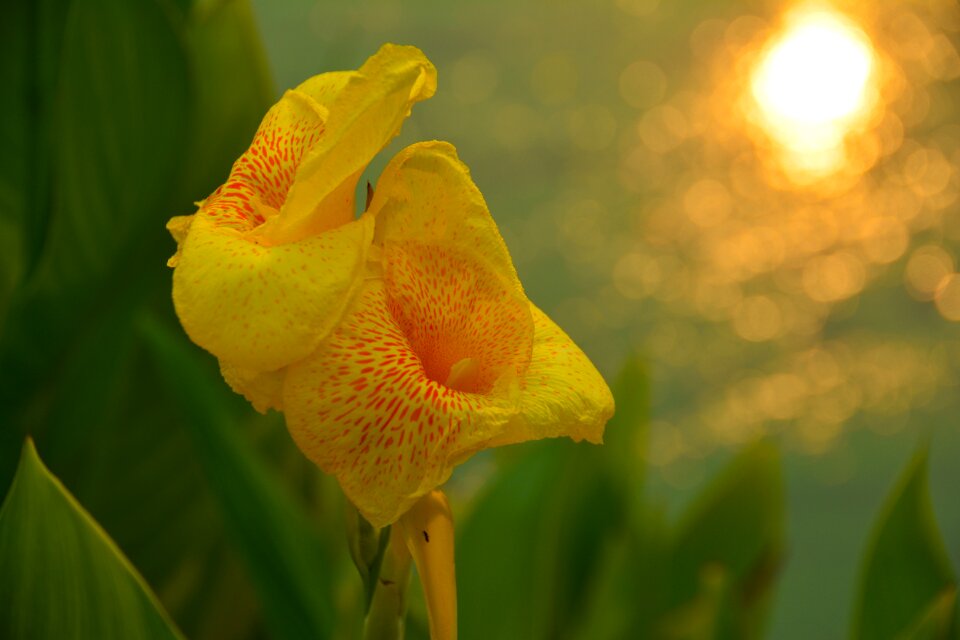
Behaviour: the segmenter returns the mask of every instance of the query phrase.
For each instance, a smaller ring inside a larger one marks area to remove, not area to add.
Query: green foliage
[[[681,522],[672,545],[668,595],[672,603],[690,602],[702,598],[719,603],[729,597],[729,612],[715,612],[713,638],[760,638],[773,580],[780,565],[784,543],[784,498],[778,451],[769,442],[761,441],[742,452],[719,477],[714,480],[691,507]],[[720,613],[730,614],[725,619]]]
[[[0,513],[0,597],[4,604],[0,609],[0,636],[7,638],[31,638],[37,640],[63,640],[97,638],[105,640],[174,639],[183,637],[164,612],[149,588],[114,543],[42,463],[32,442],[28,440],[24,446],[17,474]]]
[[[458,544],[462,631],[464,638],[752,638],[761,636],[784,546],[784,505],[779,455],[772,443],[760,442],[742,452],[698,497],[675,528],[663,524],[654,508],[640,499],[642,477],[635,460],[643,445],[646,379],[639,364],[629,362],[617,384],[618,417],[608,428],[606,446],[585,450],[561,442],[536,445],[533,452],[501,473],[481,498],[463,526]]]
[[[531,638],[566,637],[578,623],[607,546],[624,527],[628,501],[636,480],[631,472],[637,466],[616,464],[622,448],[608,444],[602,447],[574,446],[562,441],[533,445],[533,451],[506,469],[490,485],[461,529],[458,545],[461,632],[464,638]],[[633,442],[645,414],[645,383],[641,367],[632,362],[621,377],[618,417],[608,428],[608,441]]]
[[[193,437],[201,464],[235,543],[244,559],[258,590],[268,626],[274,638],[330,637],[333,624],[331,562],[304,514],[259,461],[255,452],[236,436],[229,411],[216,401],[219,395],[213,385],[223,384],[202,374],[203,370],[194,363],[199,354],[185,339],[154,322],[145,321],[143,331],[170,395],[183,410],[183,419]]]
[[[153,306],[169,327],[176,323],[169,308],[169,277],[164,263],[174,246],[162,227],[172,214],[185,213],[225,175],[274,97],[248,1],[228,0],[196,7],[159,0],[98,0],[92,1],[44,0],[10,5],[4,13],[0,72],[5,85],[14,89],[0,128],[7,151],[0,166],[0,465],[0,496],[7,492],[25,433],[33,434],[50,465],[138,567],[191,637],[246,634],[257,623],[256,591],[226,541],[236,535],[226,527],[183,411],[158,392],[160,374],[133,320]],[[207,363],[193,374],[206,377],[208,390],[221,383]],[[212,392],[211,403],[229,403],[232,393],[225,387]],[[218,93],[221,104],[197,96]],[[230,71],[238,60],[244,67],[242,75]]]
[[[955,622],[955,609],[957,585],[956,575],[949,562],[935,519],[930,501],[927,474],[927,451],[923,450],[916,455],[887,499],[875,527],[864,564],[854,622],[852,637],[865,640],[878,640],[890,638],[947,638]]]

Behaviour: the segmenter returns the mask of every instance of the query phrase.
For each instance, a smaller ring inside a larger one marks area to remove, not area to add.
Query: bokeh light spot
[[[960,320],[960,277],[956,274],[951,274],[943,280],[937,290],[935,300],[935,304],[939,312],[945,319],[956,322]]]
[[[934,245],[926,245],[915,250],[907,263],[905,275],[911,294],[916,298],[922,300],[932,300],[944,280],[953,273],[954,265],[952,257],[941,247]]]

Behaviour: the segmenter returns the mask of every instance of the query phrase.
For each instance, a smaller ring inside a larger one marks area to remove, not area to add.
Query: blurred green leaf
[[[155,1],[89,0],[73,3],[66,25],[56,116],[57,143],[55,212],[44,256],[44,276],[54,281],[49,286],[74,284],[106,273],[121,255],[131,256],[135,239],[148,229],[152,232],[164,221],[163,206],[169,206],[171,184],[180,169],[183,149],[179,147],[188,126],[189,80],[187,60],[169,11]]]
[[[0,636],[7,638],[29,638],[38,640],[103,639],[177,638],[181,637],[143,580],[104,531],[99,527],[42,463],[32,442],[28,440],[24,447],[18,471],[0,514],[0,599]]]
[[[643,486],[646,467],[642,464],[647,446],[647,427],[649,412],[649,382],[646,369],[641,359],[635,356],[628,358],[613,386],[616,408],[615,414],[606,427],[604,435],[603,456],[616,466],[618,481],[626,484],[631,518],[642,517],[644,493]]]
[[[54,137],[50,129],[52,107],[55,103],[63,29],[69,4],[69,0],[37,0],[33,2],[7,3],[0,25],[0,85],[5,88],[4,112],[0,122],[0,143],[5,152],[0,159],[0,336],[6,331],[8,312],[19,285],[32,270],[40,254],[49,214],[51,195],[51,161]],[[5,494],[16,468],[24,433],[11,419],[0,419],[0,494]],[[22,376],[10,366],[3,355],[4,346],[12,343],[20,347],[16,341],[0,339],[0,404],[7,409],[30,394]]]
[[[864,564],[854,616],[852,638],[867,640],[912,637],[909,633],[922,631],[926,637],[946,638],[952,623],[957,582],[935,520],[929,494],[927,467],[929,454],[924,448],[913,459],[888,497],[874,528]]]
[[[81,332],[58,366],[52,394],[43,414],[30,419],[31,429],[50,469],[63,480],[98,522],[102,524],[153,587],[181,628],[192,637],[200,637],[198,629],[224,591],[236,602],[253,599],[250,581],[243,579],[216,587],[208,582],[240,561],[227,547],[221,521],[194,452],[193,444],[173,404],[156,390],[162,388],[131,320],[135,307],[120,301],[104,310],[99,321]],[[232,616],[231,624],[251,623],[250,616]]]
[[[458,570],[461,627],[463,638],[551,638],[568,636],[576,626],[610,535],[621,525],[624,512],[624,492],[605,470],[602,455],[590,446],[554,441],[534,445],[530,454],[514,463],[494,480],[462,527],[458,545]]]
[[[333,603],[333,563],[306,516],[267,469],[231,419],[231,413],[221,400],[225,382],[207,376],[197,361],[201,354],[179,334],[175,334],[151,318],[144,318],[141,327],[169,396],[182,410],[182,418],[193,438],[197,454],[226,522],[228,532],[244,559],[261,599],[266,620],[274,638],[329,637],[334,624]]]
[[[682,606],[714,589],[716,580],[709,579],[709,575],[723,575],[731,592],[726,597],[732,610],[720,612],[716,619],[726,623],[714,631],[716,638],[760,638],[766,617],[774,579],[780,567],[784,548],[784,499],[780,457],[775,445],[761,440],[740,453],[694,502],[681,520],[674,539],[666,588],[668,607]]]
[[[30,197],[26,211],[28,226],[49,219],[37,233],[26,229],[27,245],[42,248],[35,269],[13,295],[0,349],[0,392],[5,408],[19,408],[29,401],[78,331],[95,320],[102,307],[119,289],[132,288],[142,273],[158,271],[153,263],[143,260],[142,245],[164,224],[172,196],[172,185],[179,172],[188,122],[189,74],[181,39],[168,9],[155,0],[85,0],[60,7],[54,20],[52,3],[40,2],[33,24],[38,45],[37,62],[30,70],[39,106],[34,150],[39,169],[30,189],[43,191]],[[51,179],[45,182],[41,165],[50,165]],[[65,16],[62,35],[57,28]]]
[[[51,199],[51,162],[56,140],[50,126],[56,102],[64,27],[70,4],[69,0],[37,0],[33,2],[12,3],[4,9],[4,18],[0,23],[0,81],[9,93],[4,105],[4,116],[0,121],[0,141],[5,152],[0,160],[0,287],[0,327],[5,313],[6,303],[16,284],[33,269],[40,253],[46,232]]]
[[[939,597],[921,614],[919,619],[898,637],[914,640],[940,640],[948,636],[947,631],[950,627],[953,616],[956,608],[957,594],[956,588],[947,590]]]
[[[183,151],[182,202],[187,203],[202,199],[226,179],[233,162],[248,146],[263,116],[274,101],[274,89],[267,61],[258,34],[249,0],[204,0],[195,2],[189,13],[185,31],[185,42],[193,79],[194,96],[189,147]],[[190,211],[171,211],[170,213],[190,213]]]

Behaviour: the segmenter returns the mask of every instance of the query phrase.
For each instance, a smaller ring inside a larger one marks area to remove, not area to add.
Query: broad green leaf
[[[712,582],[705,577],[713,574],[724,575],[730,591],[726,601],[735,610],[719,612],[716,620],[725,622],[714,637],[755,638],[761,635],[774,579],[780,566],[784,547],[784,502],[780,460],[777,449],[768,442],[760,441],[739,454],[693,503],[681,520],[676,533],[670,557],[670,570],[665,588],[669,608],[685,606],[711,589]]]
[[[929,494],[927,470],[928,453],[925,449],[916,455],[887,499],[874,528],[864,562],[854,616],[852,637],[861,640],[876,640],[902,637],[911,630],[924,629],[928,637],[946,638],[953,620],[953,604],[946,605],[947,599],[953,603],[957,585],[956,576],[950,564],[933,512]],[[938,620],[944,624],[934,630]]]
[[[32,442],[28,440],[24,447],[18,471],[0,514],[0,599],[0,636],[13,639],[28,638],[32,640],[111,639],[123,640],[177,638],[181,637],[146,584],[109,537],[43,465]]]
[[[306,516],[265,466],[231,418],[231,412],[221,401],[224,382],[207,376],[205,369],[197,364],[201,354],[195,347],[154,320],[146,317],[140,325],[154,358],[168,397],[182,409],[182,420],[191,434],[197,454],[222,513],[229,533],[245,562],[261,600],[267,624],[274,638],[329,637],[334,623],[332,596],[334,564]]]

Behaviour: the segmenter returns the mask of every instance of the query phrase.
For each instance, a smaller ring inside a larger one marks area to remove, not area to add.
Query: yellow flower
[[[172,292],[177,312],[190,338],[218,357],[225,380],[259,409],[283,409],[293,439],[310,459],[336,479],[365,518],[377,528],[394,522],[424,496],[446,481],[455,466],[481,449],[558,435],[599,443],[614,402],[603,379],[576,345],[527,299],[503,241],[481,195],[452,146],[441,142],[418,143],[398,153],[381,175],[368,211],[354,220],[354,195],[358,178],[372,157],[395,135],[414,102],[430,97],[436,88],[436,70],[417,48],[386,45],[356,72],[324,73],[287,92],[265,117],[249,150],[236,162],[226,183],[205,200],[194,216],[175,218],[168,225],[178,242]]]
[[[379,179],[369,213],[375,220],[374,249],[360,293],[336,328],[308,357],[289,366],[282,387],[287,426],[300,448],[323,470],[336,476],[348,497],[374,526],[385,526],[404,514],[417,500],[447,480],[454,466],[481,449],[546,437],[567,436],[599,443],[614,406],[609,389],[588,359],[564,333],[526,298],[507,250],[479,192],[451,144],[434,142],[411,145],[393,159]]]
[[[430,97],[436,88],[436,71],[417,48],[386,45],[357,71],[320,74],[287,92],[265,116],[249,149],[237,160],[226,182],[200,204],[196,215],[173,218],[167,225],[180,246],[174,258],[173,297],[179,318],[191,339],[218,357],[227,382],[250,399],[258,409],[279,408],[282,368],[311,354],[336,325],[360,287],[373,231],[373,217],[355,218],[354,195],[358,179],[373,156],[397,134],[413,103]]]

